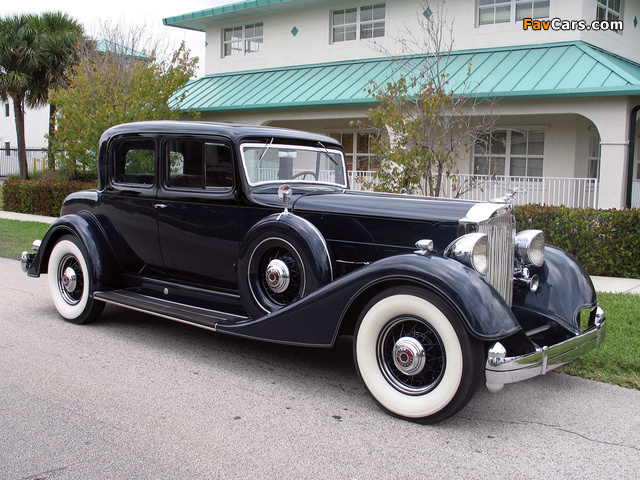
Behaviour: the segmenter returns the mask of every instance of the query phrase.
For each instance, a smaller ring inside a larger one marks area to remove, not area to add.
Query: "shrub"
[[[606,276],[640,278],[640,209],[614,210],[576,209],[564,207],[552,207],[535,205],[517,206],[515,212],[518,224],[518,230],[539,229],[544,231],[547,243],[566,250],[580,261],[589,274]]]
[[[64,200],[69,194],[80,190],[96,188],[96,182],[69,182],[54,180],[22,180],[14,178],[10,178],[3,184],[4,210],[24,213],[51,216],[59,216],[60,208]]]

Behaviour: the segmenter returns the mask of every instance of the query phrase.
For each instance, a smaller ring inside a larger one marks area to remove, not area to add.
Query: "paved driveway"
[[[262,344],[213,333],[110,306],[100,321],[81,327],[60,320],[49,299],[45,279],[27,279],[16,262],[0,258],[0,479],[177,479],[182,478],[267,479],[506,478],[510,479],[557,478],[637,478],[640,470],[640,392],[556,374],[513,385],[494,395],[482,389],[467,408],[455,417],[435,426],[422,426],[395,419],[381,412],[366,394],[354,371],[349,338],[342,338],[332,350],[317,350]]]

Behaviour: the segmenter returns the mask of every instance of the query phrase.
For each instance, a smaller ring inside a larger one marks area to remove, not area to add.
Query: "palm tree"
[[[46,104],[49,100],[49,92],[52,90],[56,91],[60,88],[66,88],[68,84],[68,77],[70,70],[80,62],[80,47],[84,40],[84,31],[81,25],[67,14],[60,12],[45,12],[38,19],[38,30],[42,37],[40,49],[42,76],[40,80],[41,86],[40,99]],[[49,126],[49,138],[48,165],[50,169],[55,169],[55,160],[54,151],[51,147],[51,141],[55,135],[56,118],[57,106],[50,103]]]
[[[28,179],[28,171],[26,155],[24,120],[24,105],[35,106],[41,103],[41,95],[37,92],[42,89],[37,86],[37,79],[40,72],[40,58],[38,51],[39,38],[32,15],[20,14],[0,20],[0,98],[4,101],[11,97],[14,107],[17,137],[20,175],[21,179]]]
[[[18,147],[18,154],[21,179],[28,179],[25,138],[24,106],[39,107],[48,104],[49,90],[63,87],[66,83],[66,72],[79,61],[79,46],[83,38],[83,28],[66,14],[58,13],[44,13],[40,16],[20,14],[0,19],[0,99],[5,100],[11,98],[14,106]],[[55,106],[51,106],[49,132],[52,137],[55,132]],[[49,167],[55,167],[55,161],[50,150]]]

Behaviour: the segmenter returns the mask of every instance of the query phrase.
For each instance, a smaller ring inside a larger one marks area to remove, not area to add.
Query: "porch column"
[[[591,116],[599,132],[601,140],[600,175],[598,201],[598,207],[602,209],[617,208],[624,208],[626,199],[626,189],[628,146],[629,111],[626,105],[616,105],[617,108],[612,108],[607,111],[599,111]]]
[[[624,208],[626,199],[626,169],[627,171],[628,142],[624,141],[616,142],[611,142],[601,141],[600,178],[599,184],[598,207],[602,209],[617,208]]]

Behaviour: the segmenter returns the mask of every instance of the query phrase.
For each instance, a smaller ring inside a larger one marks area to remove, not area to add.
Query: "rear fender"
[[[434,292],[439,295],[459,313],[470,333],[477,338],[486,341],[495,341],[521,331],[513,314],[497,291],[479,274],[455,261],[438,256],[407,254],[385,258],[341,277],[309,295],[282,309],[257,319],[216,325],[216,329],[232,334],[282,343],[327,347],[332,345],[347,314],[361,308],[367,300],[383,289],[399,285],[416,285]]]
[[[97,219],[87,212],[81,212],[77,214],[72,214],[61,217],[54,221],[46,233],[35,257],[27,273],[30,277],[37,277],[47,272],[49,259],[51,252],[60,237],[70,234],[76,236],[83,244],[88,254],[95,290],[100,290],[104,289],[106,279],[120,271],[119,265],[112,249],[108,243]]]

